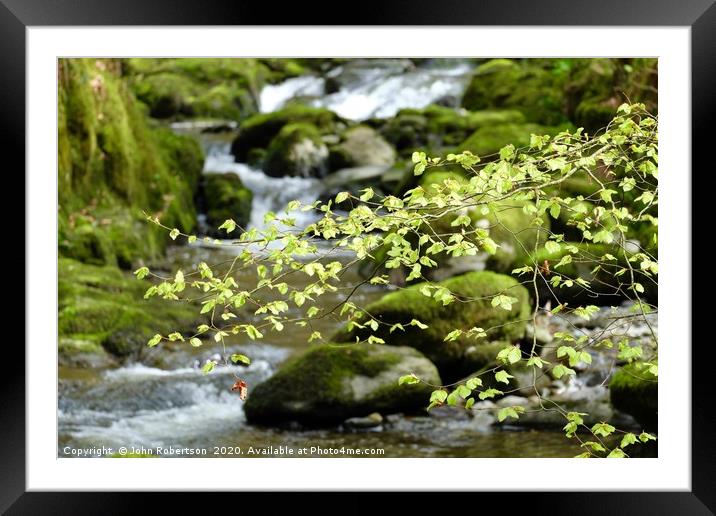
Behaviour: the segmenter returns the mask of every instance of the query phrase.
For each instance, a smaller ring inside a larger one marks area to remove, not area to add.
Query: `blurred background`
[[[234,373],[224,368],[204,377],[198,368],[214,354],[210,346],[169,345],[148,349],[146,343],[153,334],[193,329],[202,322],[196,306],[142,299],[148,283],[135,280],[130,272],[143,265],[158,273],[229,260],[240,251],[209,241],[181,244],[144,219],[146,213],[185,233],[220,238],[216,227],[230,217],[243,228],[263,228],[265,214],[283,209],[290,200],[327,200],[340,191],[358,192],[370,185],[377,193],[399,195],[418,184],[412,173],[411,155],[416,149],[437,156],[466,149],[488,160],[505,145],[527,146],[531,134],[551,134],[580,127],[591,134],[606,126],[623,102],[642,102],[655,115],[657,106],[657,63],[655,59],[255,59],[241,58],[93,59],[58,60],[59,288],[59,456],[66,446],[226,446],[311,445],[386,448],[386,456],[560,457],[577,455],[581,448],[564,438],[561,419],[544,415],[521,419],[518,426],[495,425],[493,419],[443,413],[414,416],[388,415],[376,424],[338,425],[318,430],[282,425],[270,428],[248,425],[239,399],[226,388]],[[572,407],[632,426],[653,417],[649,408],[615,407],[601,378],[598,359],[594,369],[576,379],[574,385],[556,383],[545,387]],[[287,358],[307,350],[309,329],[271,335],[258,344],[236,335],[229,350],[246,354],[254,361],[239,372],[252,386],[272,376]],[[386,288],[368,285],[357,293],[358,305],[382,298]],[[504,256],[486,268],[508,273],[519,256]],[[576,195],[589,195],[594,186],[577,178],[567,186]],[[339,328],[327,319],[316,327],[328,336]],[[319,302],[333,306],[339,296],[326,294]],[[297,224],[304,227],[316,217],[308,211]],[[345,281],[360,282],[360,270],[352,270]],[[646,335],[646,328],[628,328],[636,339]],[[442,278],[466,271],[446,269]],[[610,368],[611,358],[604,356],[602,368]],[[462,174],[457,169],[432,174]]]

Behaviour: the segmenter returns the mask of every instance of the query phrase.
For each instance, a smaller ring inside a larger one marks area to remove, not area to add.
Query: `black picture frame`
[[[515,0],[444,0],[438,3],[425,0],[364,0],[348,11],[334,2],[251,2],[240,0],[152,0],[115,0],[107,3],[94,0],[0,0],[0,140],[1,156],[18,158],[5,175],[14,177],[13,196],[24,189],[25,158],[19,149],[25,149],[25,31],[28,26],[137,25],[345,25],[350,11],[350,25],[425,25],[684,26],[691,27],[692,91],[692,169],[705,162],[713,144],[709,129],[716,107],[716,0],[570,0],[519,1]],[[651,493],[549,493],[509,494],[510,510],[525,504],[532,513],[546,511],[555,514],[712,514],[716,509],[715,469],[716,453],[708,411],[698,409],[712,406],[709,386],[697,387],[696,380],[712,377],[710,362],[698,359],[692,363],[692,491]],[[12,514],[123,514],[142,507],[146,502],[126,493],[53,493],[25,492],[25,365],[25,355],[16,335],[7,335],[0,393],[0,510]],[[336,507],[350,508],[354,513],[374,503],[354,493],[351,502],[343,498]],[[24,248],[17,245],[5,274],[18,270],[25,261]],[[186,504],[186,494],[174,493],[162,496],[167,511],[172,504]],[[412,495],[403,507],[422,507],[427,493]],[[247,507],[254,495],[261,504],[261,495],[241,494],[241,505]],[[710,338],[693,344],[693,356],[701,346],[711,346]],[[688,345],[688,337],[676,345]],[[301,499],[302,493],[290,496]]]

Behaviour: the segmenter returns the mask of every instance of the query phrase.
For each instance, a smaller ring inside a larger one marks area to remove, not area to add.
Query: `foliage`
[[[562,300],[561,292],[576,285],[590,290],[592,278],[570,275],[568,264],[584,260],[582,244],[615,246],[622,254],[590,252],[588,259],[598,267],[612,266],[599,283],[611,281],[635,307],[629,317],[649,323],[645,313],[657,310],[643,297],[648,283],[656,284],[659,260],[645,248],[632,249],[627,237],[631,226],[658,224],[655,212],[658,201],[657,120],[641,105],[622,104],[608,127],[591,137],[580,129],[551,135],[531,134],[527,146],[506,145],[488,159],[468,151],[435,158],[416,151],[412,157],[416,177],[440,167],[458,165],[464,170],[466,181],[447,179],[428,188],[419,185],[400,196],[380,196],[368,187],[358,195],[343,191],[332,200],[304,205],[297,201],[290,202],[284,213],[267,215],[265,230],[251,229],[237,236],[233,244],[241,250],[227,269],[215,268],[205,263],[149,287],[145,295],[178,302],[198,291],[202,300],[201,313],[210,315],[210,322],[189,333],[159,333],[148,343],[152,346],[178,339],[210,338],[220,345],[232,334],[244,334],[257,342],[272,332],[289,331],[328,317],[357,331],[356,349],[398,342],[401,335],[424,330],[425,338],[449,343],[482,338],[499,330],[524,328],[526,318],[535,324],[538,316],[572,317],[588,321],[599,311],[594,302],[575,305]],[[437,265],[435,258],[444,253],[456,258],[484,253],[494,255],[500,247],[493,237],[495,228],[476,225],[469,212],[475,210],[504,229],[496,210],[503,202],[517,203],[529,218],[524,228],[541,227],[547,238],[533,240],[532,257],[543,251],[560,258],[558,263],[529,261],[512,271],[513,287],[490,289],[473,298],[464,294],[460,277],[445,283],[430,282],[425,273]],[[504,342],[495,350],[491,364],[462,382],[433,388],[428,408],[440,405],[461,406],[468,410],[484,410],[476,403],[509,394],[513,368],[522,365],[532,371],[534,384],[545,374],[567,381],[577,364],[590,367],[589,349],[604,343],[580,338],[557,350],[555,361],[543,358],[535,333],[530,342]],[[637,441],[649,441],[653,436],[635,439],[604,421],[588,428],[582,414],[568,411],[533,388],[543,410],[557,411],[565,417],[565,434],[580,441],[585,450],[582,456],[623,457]],[[419,284],[384,297],[383,306],[407,300],[416,307],[414,318],[377,318],[372,307],[359,307],[354,295],[364,285],[388,285],[391,281],[382,270],[404,268]],[[489,305],[491,311],[511,312],[526,303],[525,294],[513,294],[513,288],[530,291],[530,310],[513,319],[486,319],[482,328],[446,324],[439,314],[453,305],[466,312],[470,303]],[[560,195],[560,186],[579,174],[586,174],[596,186],[585,213],[584,196]],[[388,250],[367,278],[354,286],[341,281],[346,269],[375,258],[379,248]],[[650,374],[657,375],[658,351],[641,356],[626,343],[620,349],[621,359],[636,363],[648,361]],[[579,231],[578,246],[565,240],[564,235],[547,229],[546,220],[559,220]],[[345,292],[344,300],[333,307],[319,309],[315,299],[328,292]],[[320,219],[303,229],[296,227],[292,214],[298,211],[316,211]],[[413,371],[406,371],[394,380],[407,389],[425,381]],[[524,407],[498,407],[497,417],[499,421],[520,418]],[[168,230],[173,239],[196,238],[151,216],[150,220]],[[257,274],[256,284],[236,283],[235,273],[252,268]],[[333,211],[334,202],[350,204],[349,212]],[[222,225],[228,234],[237,231],[233,220]],[[319,342],[325,339],[315,330],[309,340]],[[336,259],[338,252],[352,256],[347,262]],[[545,287],[551,294],[550,304],[541,293]],[[438,312],[436,322],[421,319]],[[450,216],[450,230],[439,227]],[[248,306],[254,316],[244,316]],[[138,277],[149,272],[137,270]]]

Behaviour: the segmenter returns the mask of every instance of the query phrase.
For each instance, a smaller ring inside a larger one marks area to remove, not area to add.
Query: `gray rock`
[[[343,426],[347,428],[356,429],[362,429],[373,428],[381,426],[383,422],[383,417],[378,413],[372,413],[365,417],[356,417],[350,418],[343,422]]]

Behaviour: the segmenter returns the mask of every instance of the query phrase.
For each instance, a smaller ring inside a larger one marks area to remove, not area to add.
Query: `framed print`
[[[692,337],[691,258],[691,171],[709,147],[716,9],[709,0],[681,5],[547,2],[538,9],[515,2],[403,6],[394,1],[361,11],[349,26],[316,4],[318,19],[298,9],[223,2],[145,5],[2,0],[4,147],[26,173],[16,188],[25,191],[25,247],[8,246],[14,274],[24,253],[26,347],[12,346],[3,388],[2,508],[16,514],[49,512],[60,503],[77,514],[98,512],[109,496],[117,512],[132,510],[124,491],[532,491],[514,500],[560,513],[626,511],[639,514],[711,513],[716,503],[708,487],[713,469],[713,446],[706,420],[708,351]]]

